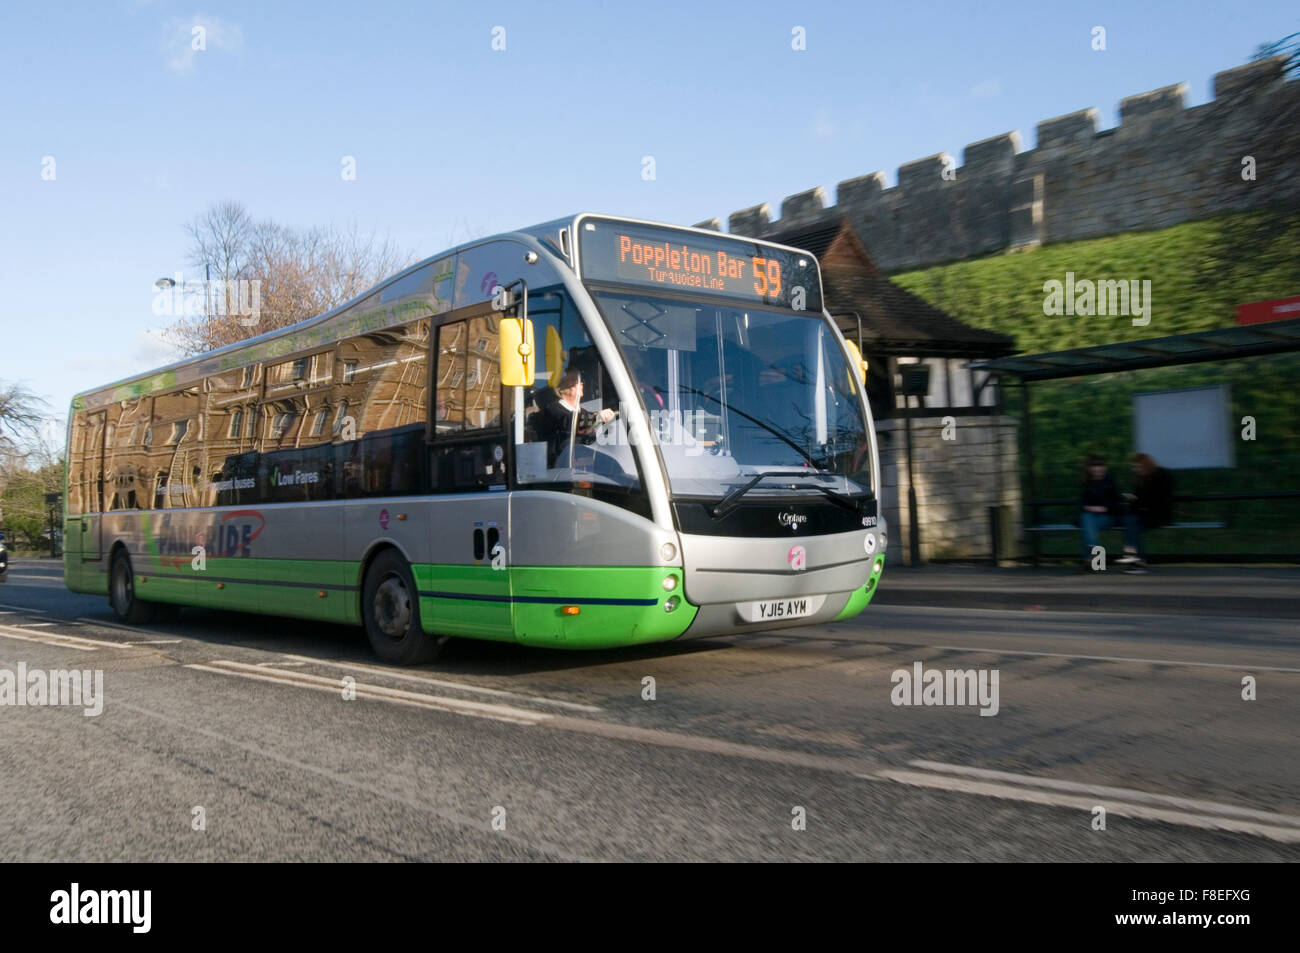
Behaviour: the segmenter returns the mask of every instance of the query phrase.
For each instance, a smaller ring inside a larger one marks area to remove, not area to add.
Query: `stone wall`
[[[1120,102],[1120,125],[1098,132],[1098,110],[1086,109],[1038,123],[1035,148],[1022,151],[1019,133],[1010,132],[966,145],[960,167],[945,152],[900,166],[896,187],[886,188],[880,171],[838,183],[835,205],[827,207],[825,190],[818,188],[786,197],[781,203],[780,220],[772,221],[767,203],[739,211],[729,217],[729,232],[760,237],[784,228],[850,218],[877,264],[889,273],[1005,250],[1155,228],[1276,204],[1300,206],[1300,81],[1284,81],[1282,56],[1215,74],[1213,101],[1190,109],[1184,106],[1188,86],[1184,83],[1129,97]],[[1242,159],[1254,156],[1256,180],[1242,179]],[[717,218],[699,224],[719,228]]]
[[[952,440],[944,440],[945,417],[923,417],[912,420],[914,472],[916,481],[922,561],[951,558],[987,558],[991,552],[989,506],[1003,505],[1003,555],[1006,559],[1020,552],[1021,502],[1015,420],[1006,416],[966,416],[950,418]],[[907,562],[909,550],[906,438],[903,418],[876,421],[877,437],[881,459],[882,509],[888,521],[890,558],[895,564]]]

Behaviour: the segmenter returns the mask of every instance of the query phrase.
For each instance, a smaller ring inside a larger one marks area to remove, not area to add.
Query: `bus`
[[[429,661],[448,636],[590,650],[848,619],[869,604],[884,566],[888,530],[879,510],[880,474],[860,355],[824,310],[819,263],[806,251],[743,237],[611,216],[580,215],[465,244],[424,260],[324,315],[74,396],[69,414],[64,557],[66,585],[75,592],[106,595],[116,617],[134,625],[174,616],[186,605],[362,625],[375,654],[392,665]]]

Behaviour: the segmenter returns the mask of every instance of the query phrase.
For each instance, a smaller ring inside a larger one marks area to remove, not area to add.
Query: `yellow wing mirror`
[[[852,363],[852,367],[856,369],[860,380],[864,382],[868,371],[868,362],[864,360],[856,344],[852,341],[846,339],[845,341]]]
[[[525,317],[502,319],[500,327],[500,377],[503,386],[529,386],[533,384],[536,358],[533,326],[531,321]]]
[[[527,289],[521,280],[508,286],[495,288],[492,303],[493,309],[503,313],[499,331],[499,363],[501,384],[508,387],[532,385],[534,381],[536,358],[533,326],[527,315]],[[505,316],[505,312],[513,312],[512,316]],[[517,285],[520,293],[514,292]]]
[[[552,325],[548,325],[546,329],[545,352],[546,366],[549,370],[548,384],[552,388],[558,387],[563,373],[563,363],[564,357],[562,343],[558,330]]]

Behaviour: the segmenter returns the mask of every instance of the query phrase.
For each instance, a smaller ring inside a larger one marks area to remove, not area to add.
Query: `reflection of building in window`
[[[173,421],[169,443],[174,445],[180,443],[187,433],[189,420]]]
[[[271,439],[280,439],[284,437],[295,417],[294,411],[283,411],[275,415],[271,428],[270,435]]]
[[[318,411],[312,432],[312,437],[318,437],[323,436],[328,419],[329,413],[328,408],[323,408]]]
[[[359,438],[373,432],[423,422],[428,414],[427,356],[430,330],[428,320],[423,320],[370,333],[339,343],[337,359],[337,381],[331,392],[330,402],[340,407],[335,416],[334,436],[341,437],[345,417],[353,417],[354,427],[349,429],[349,438]]]
[[[438,401],[438,431],[443,432],[497,427],[501,420],[501,400],[498,359],[499,340],[496,316],[484,316],[442,327],[439,332]],[[476,343],[466,350],[465,343],[472,340]]]
[[[244,414],[242,409],[236,409],[232,416],[232,421],[229,432],[229,436],[236,439],[240,436],[243,424]]]

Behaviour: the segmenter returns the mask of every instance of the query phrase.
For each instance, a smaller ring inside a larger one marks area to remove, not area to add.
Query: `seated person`
[[[539,409],[536,415],[536,429],[539,436],[547,442],[547,466],[553,469],[556,460],[568,445],[571,439],[577,444],[590,444],[596,440],[595,430],[598,424],[607,423],[615,418],[615,412],[608,408],[593,412],[582,409],[583,385],[581,374],[571,366],[564,374],[555,389],[557,399],[549,401],[538,399]]]
[[[1117,562],[1132,566],[1131,571],[1141,571],[1145,566],[1145,555],[1142,544],[1142,532],[1162,527],[1171,521],[1173,502],[1173,478],[1167,469],[1160,467],[1149,454],[1139,453],[1132,458],[1132,468],[1136,481],[1135,492],[1123,494],[1129,506],[1125,516],[1125,546],[1123,555]]]
[[[1080,519],[1083,567],[1086,571],[1091,568],[1092,550],[1099,545],[1101,530],[1116,524],[1123,518],[1118,490],[1103,458],[1096,455],[1089,455],[1085,467],[1085,480],[1082,488]]]

